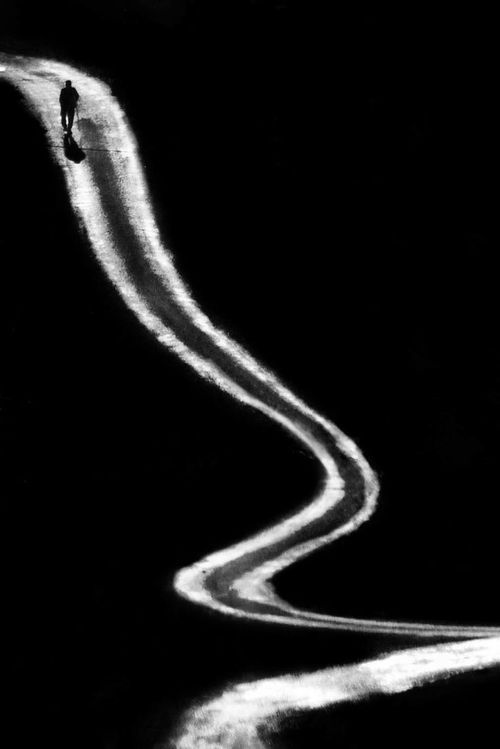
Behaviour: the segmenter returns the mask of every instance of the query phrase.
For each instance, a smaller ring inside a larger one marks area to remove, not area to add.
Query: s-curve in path
[[[178,593],[191,601],[230,615],[286,625],[444,639],[489,638],[500,635],[500,629],[489,627],[466,627],[324,615],[299,609],[277,597],[270,581],[280,570],[355,529],[374,512],[378,490],[377,479],[356,445],[326,418],[312,410],[242,348],[214,326],[196,304],[176,270],[170,253],[161,241],[135,139],[124,112],[106,84],[80,70],[58,61],[0,54],[0,76],[18,89],[45,129],[51,154],[62,168],[72,206],[96,256],[123,300],[157,339],[207,379],[244,404],[259,410],[299,440],[317,459],[323,470],[322,489],[306,506],[275,525],[224,550],[216,551],[177,573],[174,584]],[[341,669],[240,685],[215,701],[187,716],[177,740],[179,747],[258,746],[260,726],[274,714],[338,702],[337,694],[353,699],[375,691],[394,691],[403,688],[401,680],[390,681],[405,656],[404,689],[428,679],[500,662],[500,639],[432,646]],[[60,88],[68,78],[82,95],[78,137],[88,157],[78,165],[66,159],[62,148],[58,100]],[[243,712],[234,706],[244,704]],[[366,679],[359,679],[360,668]]]

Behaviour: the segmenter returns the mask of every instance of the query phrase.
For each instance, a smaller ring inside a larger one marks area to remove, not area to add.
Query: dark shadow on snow
[[[79,118],[77,126],[80,136],[80,142],[85,144],[85,146],[94,150],[105,150],[98,147],[100,143],[98,128],[92,119],[88,118]]]
[[[63,139],[64,151],[66,158],[78,164],[86,158],[86,154],[80,147],[74,139],[71,133],[69,132],[65,134]]]

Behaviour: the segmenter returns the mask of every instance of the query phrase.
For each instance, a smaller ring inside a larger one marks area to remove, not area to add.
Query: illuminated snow
[[[500,629],[492,627],[466,627],[321,615],[296,608],[276,596],[270,580],[282,569],[360,526],[375,510],[378,487],[377,479],[356,445],[333,424],[305,404],[221,330],[217,329],[197,306],[175,268],[171,254],[161,240],[133,132],[122,109],[106,84],[69,65],[56,61],[0,54],[0,75],[21,91],[27,104],[44,125],[53,158],[63,170],[70,201],[98,260],[124,301],[154,336],[199,373],[242,403],[256,409],[278,423],[314,455],[323,469],[323,487],[306,507],[273,526],[226,549],[214,552],[175,575],[175,590],[188,599],[226,614],[288,625],[458,639],[477,637],[486,639],[416,648],[352,666],[328,669],[314,674],[291,675],[238,685],[191,711],[184,719],[176,741],[177,749],[211,748],[242,749],[263,747],[258,728],[280,716],[297,710],[316,709],[378,693],[403,691],[438,678],[500,663]],[[62,83],[70,78],[81,94],[79,117],[76,121],[77,137],[88,156],[80,165],[67,160],[61,147],[58,99]],[[331,512],[342,502],[351,514],[340,524]],[[363,489],[363,503],[354,501],[354,476]],[[338,462],[340,455],[350,467],[342,477]],[[140,265],[141,273],[133,272],[130,258]]]

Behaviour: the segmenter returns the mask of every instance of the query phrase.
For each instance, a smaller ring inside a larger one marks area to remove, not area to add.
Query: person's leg
[[[71,131],[73,125],[75,110],[74,108],[69,108],[67,113],[68,119],[68,131]]]
[[[64,131],[66,131],[66,114],[65,110],[61,107],[61,123]]]

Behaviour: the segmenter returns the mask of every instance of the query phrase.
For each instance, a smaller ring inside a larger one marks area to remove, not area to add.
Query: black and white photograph
[[[495,14],[475,7],[446,9],[276,0],[3,0],[0,10],[0,429],[2,744],[10,749],[397,749],[495,746],[500,675],[500,611],[497,594],[500,415],[497,54]]]

